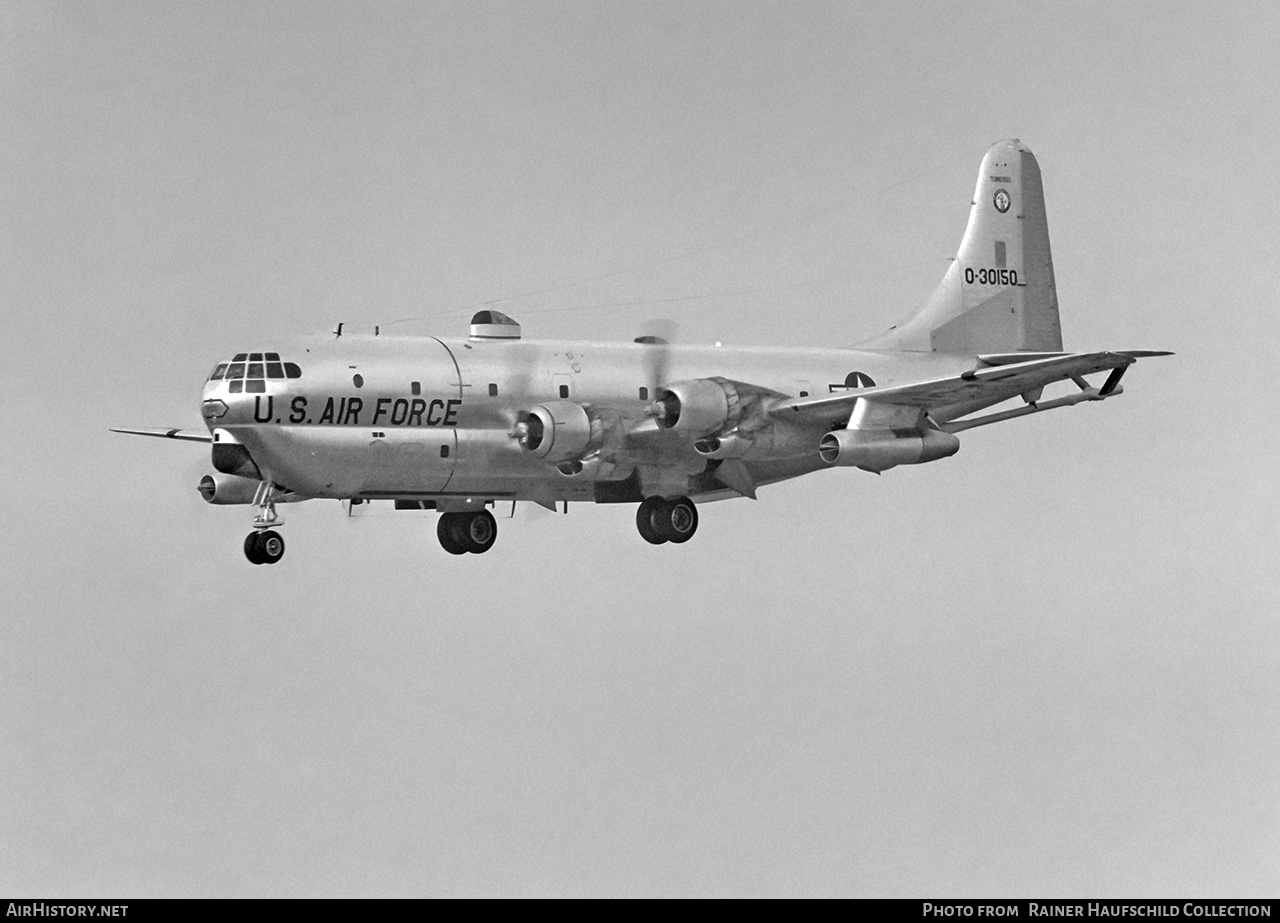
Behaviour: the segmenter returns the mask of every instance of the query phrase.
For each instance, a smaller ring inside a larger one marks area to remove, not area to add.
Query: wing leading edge
[[[1051,355],[1042,354],[1028,361],[1021,361],[1018,354],[979,356],[980,366],[953,376],[902,385],[856,389],[833,395],[791,399],[774,405],[769,413],[785,419],[810,416],[830,419],[834,412],[850,413],[859,400],[926,410],[975,403],[993,404],[1053,383],[1107,370],[1123,370],[1140,358],[1169,355],[1166,351],[1133,350]],[[1114,376],[1098,391],[1102,397],[1109,395],[1119,380]]]

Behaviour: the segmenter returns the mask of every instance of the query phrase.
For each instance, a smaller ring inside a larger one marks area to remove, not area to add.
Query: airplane
[[[685,543],[697,532],[700,503],[737,497],[755,498],[758,488],[834,466],[872,472],[939,461],[957,453],[962,431],[1048,410],[1117,397],[1125,370],[1140,358],[1172,355],[1164,350],[1064,352],[1039,164],[1017,138],[995,143],[982,159],[963,242],[931,298],[907,320],[857,347],[785,348],[678,345],[657,334],[620,342],[525,339],[518,323],[498,310],[481,310],[471,318],[469,336],[422,337],[345,334],[340,323],[332,335],[254,344],[218,363],[204,385],[200,408],[207,432],[173,429],[117,429],[112,431],[208,443],[213,469],[197,486],[208,503],[250,505],[256,512],[243,551],[253,564],[275,564],[285,553],[278,504],[325,497],[357,504],[390,499],[397,509],[437,510],[437,539],[449,554],[485,553],[494,545],[498,525],[489,508],[507,501],[530,501],[552,510],[579,502],[635,504],[637,532],[650,544]],[[1045,401],[1045,386],[1071,381],[1076,391]],[[1010,409],[984,412],[1014,398],[1022,403]],[[1100,385],[1085,377],[1107,373]]]

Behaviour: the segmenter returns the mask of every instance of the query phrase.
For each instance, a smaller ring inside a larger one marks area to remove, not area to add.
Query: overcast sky
[[[485,895],[1274,896],[1280,888],[1280,523],[1275,406],[1280,223],[1280,14],[1273,3],[405,3],[8,3],[0,7],[0,297],[8,359],[0,369],[5,522],[0,541],[0,893],[37,896]],[[821,472],[741,500],[704,506],[692,543],[651,547],[635,533],[632,507],[520,508],[486,556],[449,557],[436,543],[434,518],[390,511],[349,519],[332,500],[286,507],[288,554],[277,567],[251,567],[240,550],[252,514],[199,500],[208,448],[108,434],[107,426],[199,426],[199,386],[214,362],[269,335],[388,324],[390,332],[461,334],[477,305],[494,302],[534,337],[630,338],[653,316],[675,318],[686,342],[847,345],[905,318],[932,290],[960,241],[982,152],[1000,137],[1021,137],[1042,165],[1066,347],[1175,349],[1128,371],[1123,398],[965,433],[956,457],[875,477],[856,470]]]

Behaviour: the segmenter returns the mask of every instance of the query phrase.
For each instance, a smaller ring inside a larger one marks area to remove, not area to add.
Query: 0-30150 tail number
[[[975,269],[966,266],[965,273],[965,283],[970,284],[994,285],[1013,286],[1019,285],[1017,270],[987,268]]]

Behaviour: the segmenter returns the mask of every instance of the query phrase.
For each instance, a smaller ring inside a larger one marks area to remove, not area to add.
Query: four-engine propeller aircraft
[[[849,466],[873,472],[943,459],[958,452],[960,431],[1024,415],[1121,394],[1120,377],[1137,358],[1169,354],[1155,351],[1063,352],[1040,170],[1032,153],[1016,139],[995,143],[982,160],[966,232],[957,255],[930,300],[905,323],[856,348],[710,348],[676,346],[650,335],[628,343],[524,340],[520,326],[502,313],[486,309],[473,316],[469,337],[397,337],[341,335],[250,347],[218,364],[205,384],[200,409],[209,433],[174,430],[115,430],[211,443],[213,472],[198,487],[210,504],[250,504],[257,511],[243,550],[254,564],[276,563],[285,551],[276,504],[314,498],[395,500],[397,508],[437,510],[439,543],[451,554],[487,552],[496,538],[496,522],[486,507],[505,500],[532,501],[552,509],[569,502],[635,503],[639,534],[652,544],[689,541],[698,526],[696,503],[756,494],[758,487],[832,466]],[[1046,384],[1073,381],[1078,392],[1042,401]],[[1021,407],[973,416],[1014,397]],[[1085,380],[1094,373],[1108,373],[1099,386]]]

